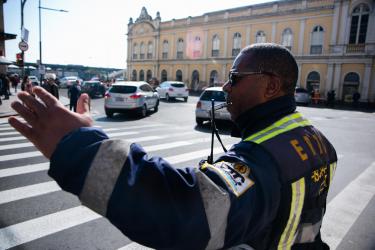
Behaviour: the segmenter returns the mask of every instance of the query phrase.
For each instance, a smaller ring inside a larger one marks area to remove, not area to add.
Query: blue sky
[[[127,26],[130,16],[134,20],[139,16],[142,6],[146,7],[149,14],[154,18],[159,10],[162,21],[201,15],[207,12],[255,4],[270,1],[268,0],[254,0],[250,1],[238,0],[183,0],[104,0],[41,0],[41,6],[51,8],[68,10],[68,13],[45,10],[41,11],[42,29],[42,59],[44,63],[67,64],[75,64],[88,66],[126,68],[127,44]],[[4,7],[4,20],[5,32],[17,35],[17,39],[6,41],[6,57],[14,61],[16,56],[19,51],[18,44],[20,40],[20,26],[21,21],[20,6],[20,0],[8,0]],[[27,0],[24,10],[24,25],[29,31],[29,49],[25,55],[25,62],[36,62],[39,58],[39,23],[38,0]]]

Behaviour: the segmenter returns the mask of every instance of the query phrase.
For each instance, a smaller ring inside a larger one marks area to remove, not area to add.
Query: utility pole
[[[21,2],[21,39],[23,42],[22,34],[24,27],[24,7],[27,0],[23,0],[19,1]],[[21,70],[22,73],[21,74],[23,78],[24,74],[24,64],[23,64],[21,68],[22,72]],[[22,55],[22,59],[24,63],[24,52],[24,51],[22,51],[21,53]]]

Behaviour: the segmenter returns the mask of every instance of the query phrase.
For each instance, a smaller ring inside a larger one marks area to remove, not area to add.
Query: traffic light
[[[23,67],[24,65],[23,54],[21,53],[17,53],[16,56],[16,62],[18,66]]]

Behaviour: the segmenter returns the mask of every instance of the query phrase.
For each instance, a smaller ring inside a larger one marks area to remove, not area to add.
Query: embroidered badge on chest
[[[255,184],[249,177],[250,171],[249,167],[241,163],[232,163],[221,161],[223,162],[218,162],[212,165],[208,165],[207,167],[214,171],[218,173],[232,191],[238,197],[244,193],[247,190]]]

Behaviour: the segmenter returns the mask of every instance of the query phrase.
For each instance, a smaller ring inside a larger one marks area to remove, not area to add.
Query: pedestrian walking
[[[1,74],[0,77],[2,81],[2,87],[1,91],[3,96],[4,94],[4,100],[10,99],[9,98],[9,82],[10,82],[8,77],[4,74]]]
[[[359,101],[360,97],[361,97],[359,92],[357,91],[355,91],[352,96],[353,106],[353,108],[357,109],[359,106]]]
[[[45,75],[45,80],[43,84],[42,83],[42,87],[56,98],[59,99],[59,90],[57,84],[55,83],[56,75],[52,73],[49,73]]]
[[[74,109],[73,110],[75,113],[77,108],[77,103],[78,99],[81,94],[81,89],[79,80],[75,80],[77,81],[68,89],[68,95],[70,99],[70,110]]]
[[[330,90],[327,94],[327,101],[326,103],[328,107],[334,108],[335,102],[335,90]]]
[[[11,83],[13,88],[14,88],[14,92],[17,93],[17,89],[19,82],[20,82],[19,77],[17,74],[13,74],[10,78]]]
[[[41,88],[35,87],[36,94],[46,105],[42,105],[24,92],[17,96],[30,107],[24,107],[16,102],[12,106],[29,124],[24,123],[13,117],[8,120],[14,128],[29,139],[50,161],[49,175],[56,180],[61,188],[78,196],[83,204],[105,217],[132,240],[156,249],[264,249],[330,249],[321,239],[320,230],[326,207],[328,192],[336,166],[337,156],[335,150],[326,137],[296,110],[294,95],[298,74],[298,66],[290,51],[279,45],[267,43],[259,43],[243,48],[234,61],[223,89],[227,94],[227,108],[241,132],[241,140],[214,162],[202,161],[194,168],[176,168],[164,159],[156,156],[150,157],[138,143],[129,143],[125,140],[109,138],[101,129],[93,126],[93,121],[88,115],[89,95],[83,94],[79,100],[76,113],[66,110],[63,105]]]
[[[21,85],[21,90],[24,91],[25,91],[26,87],[25,87],[27,82],[29,82],[29,78],[28,75],[24,75]]]

